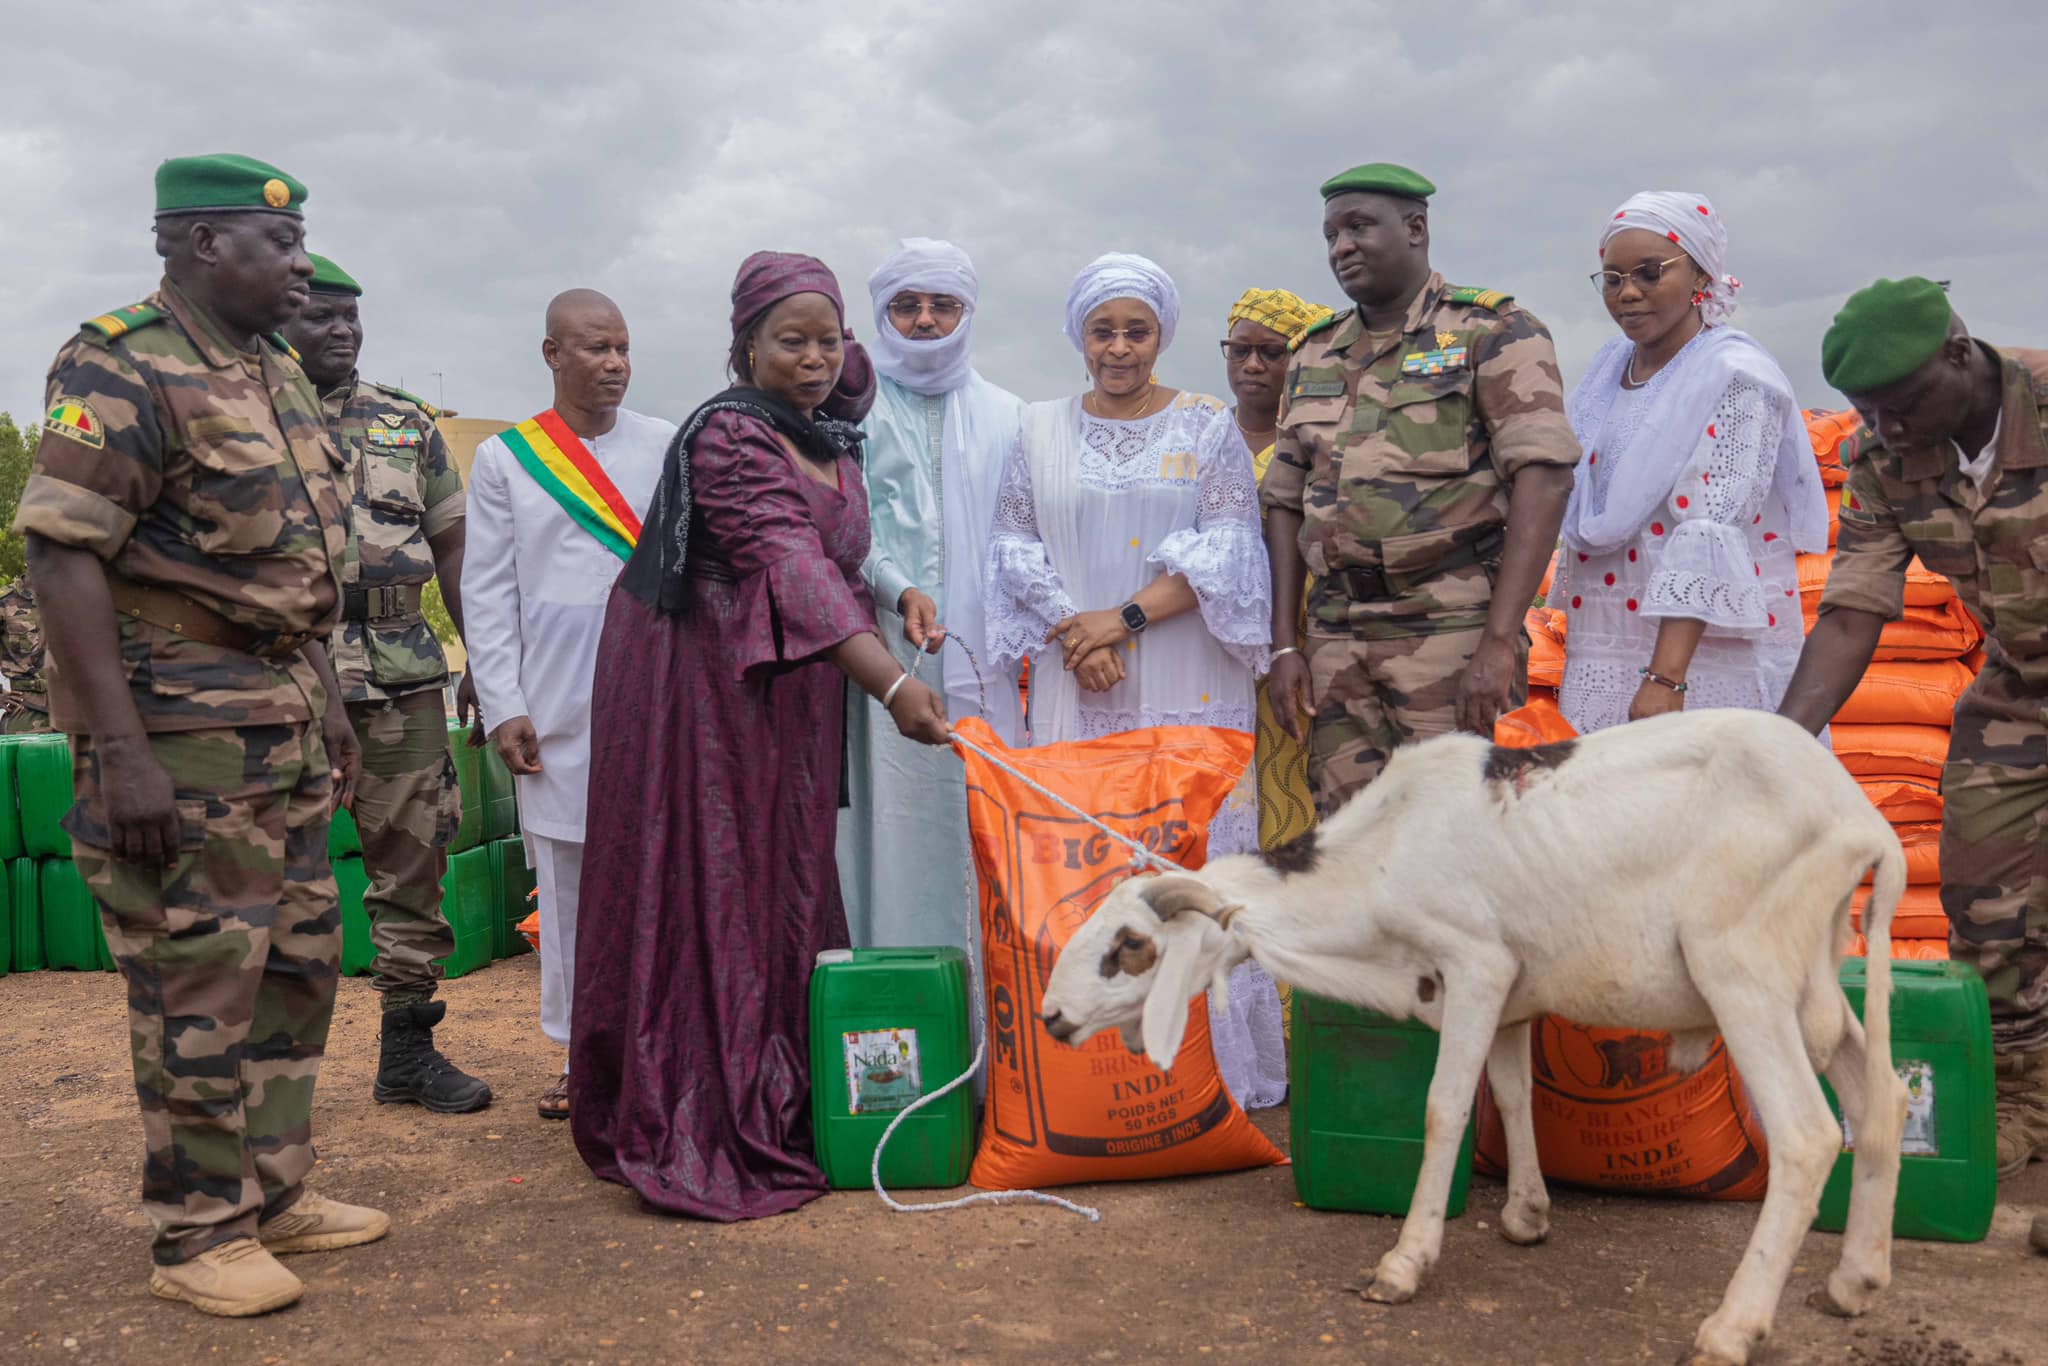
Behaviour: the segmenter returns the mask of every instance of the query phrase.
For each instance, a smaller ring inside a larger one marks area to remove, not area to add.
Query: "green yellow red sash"
[[[523,467],[576,523],[622,560],[630,558],[642,529],[641,521],[588,450],[552,408],[498,434]]]

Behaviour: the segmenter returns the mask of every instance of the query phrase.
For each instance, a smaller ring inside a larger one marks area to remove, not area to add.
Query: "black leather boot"
[[[436,1000],[410,1002],[383,1010],[380,1067],[372,1093],[378,1103],[416,1103],[436,1113],[466,1113],[485,1108],[493,1098],[488,1084],[455,1068],[433,1045],[432,1030],[446,1015],[446,1003]]]

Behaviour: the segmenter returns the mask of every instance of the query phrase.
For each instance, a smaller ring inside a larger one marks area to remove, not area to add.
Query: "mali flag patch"
[[[47,430],[94,449],[103,449],[105,444],[103,425],[99,416],[89,403],[81,398],[66,395],[58,397],[46,414],[45,425]]]

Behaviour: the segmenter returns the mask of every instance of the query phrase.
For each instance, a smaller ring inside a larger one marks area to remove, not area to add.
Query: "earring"
[[[1696,290],[1691,298],[1691,304],[1696,307],[1704,303],[1707,297],[1705,290]]]

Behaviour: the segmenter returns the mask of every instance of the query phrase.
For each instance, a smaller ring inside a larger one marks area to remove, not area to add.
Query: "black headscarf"
[[[807,418],[783,398],[756,388],[735,385],[702,404],[681,427],[667,449],[662,478],[646,516],[638,542],[619,579],[619,586],[650,608],[671,616],[681,615],[688,602],[689,540],[692,517],[692,448],[714,413],[737,412],[769,425],[790,440],[799,453],[824,465],[846,454],[858,459],[864,435],[853,422],[830,416]],[[871,403],[873,386],[871,378],[866,386]]]

